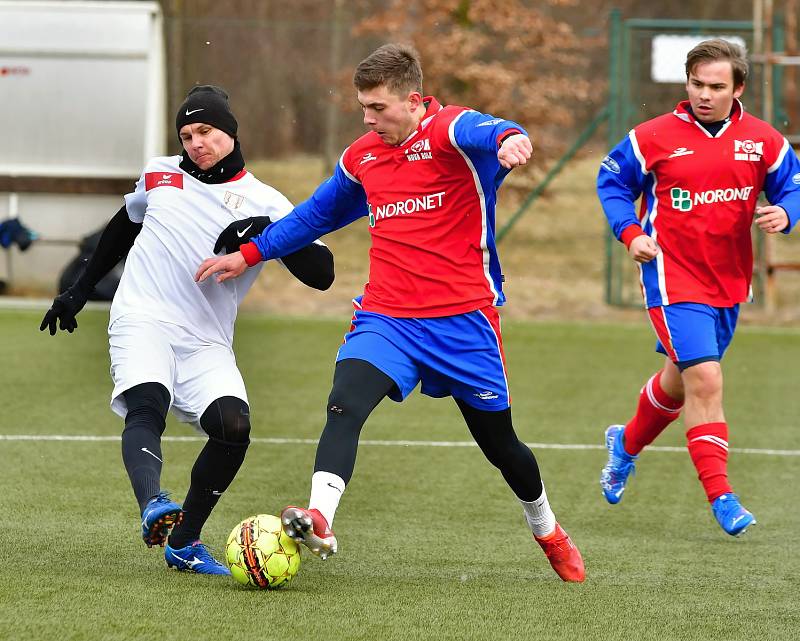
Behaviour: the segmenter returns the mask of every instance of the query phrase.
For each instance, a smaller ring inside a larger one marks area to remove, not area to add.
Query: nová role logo
[[[405,151],[406,157],[409,162],[413,162],[419,160],[428,160],[432,159],[432,154],[430,145],[430,141],[427,137],[426,139],[419,140],[412,145]]]
[[[763,147],[765,143],[762,141],[756,142],[752,140],[748,139],[746,140],[734,140],[734,160],[741,160],[752,161],[756,162],[760,161],[764,153]]]

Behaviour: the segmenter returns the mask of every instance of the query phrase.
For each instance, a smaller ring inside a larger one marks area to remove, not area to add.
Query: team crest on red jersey
[[[411,145],[405,152],[408,161],[411,162],[419,160],[430,159],[432,158],[430,143],[430,139],[426,138],[418,141]]]
[[[145,174],[145,186],[146,192],[157,187],[168,186],[183,189],[183,174],[167,172],[154,172]]]
[[[756,161],[760,161],[764,153],[763,148],[764,143],[762,141],[756,142],[749,140],[734,140],[734,160]]]

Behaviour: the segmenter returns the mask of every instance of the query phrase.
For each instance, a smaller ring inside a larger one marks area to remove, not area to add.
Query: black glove
[[[40,331],[44,331],[48,326],[51,336],[56,334],[57,328],[57,320],[60,324],[60,329],[65,330],[71,333],[76,329],[78,325],[75,317],[81,310],[87,302],[89,293],[85,288],[76,284],[71,287],[55,298],[51,307],[46,313],[40,325]]]
[[[240,246],[248,243],[250,239],[261,234],[271,223],[269,216],[259,216],[244,219],[233,222],[224,230],[220,234],[214,247],[214,253],[217,254],[224,248],[226,254],[233,253],[239,251]]]

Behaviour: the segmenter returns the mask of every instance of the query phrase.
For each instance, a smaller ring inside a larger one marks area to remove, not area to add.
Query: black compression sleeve
[[[317,448],[314,471],[325,471],[335,474],[348,483],[352,475],[355,464],[360,433],[363,425],[369,415],[382,399],[393,390],[397,392],[396,384],[393,379],[367,361],[349,358],[340,361],[335,365],[332,391],[328,399],[327,420]]]
[[[97,247],[75,285],[88,292],[121,260],[126,256],[142,228],[142,224],[132,222],[128,216],[127,211],[124,204],[109,222],[101,235]]]
[[[280,259],[293,275],[307,286],[323,291],[329,288],[334,280],[334,261],[332,252],[325,246],[313,243],[303,248],[285,256]]]
[[[518,439],[512,424],[510,408],[498,411],[478,410],[462,400],[456,398],[455,400],[475,441],[491,464],[498,468],[508,484],[519,499],[528,502],[535,500],[540,497],[543,488],[538,464],[530,449]]]

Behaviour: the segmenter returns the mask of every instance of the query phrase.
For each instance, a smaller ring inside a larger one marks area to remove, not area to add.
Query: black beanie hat
[[[182,127],[188,124],[199,123],[206,123],[236,138],[238,128],[238,124],[228,104],[228,94],[221,88],[211,85],[199,85],[191,89],[176,115],[176,128],[179,136]]]

